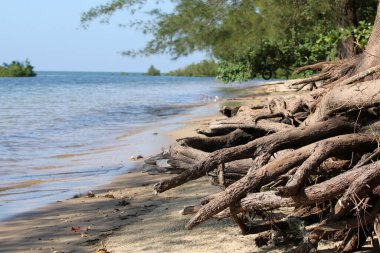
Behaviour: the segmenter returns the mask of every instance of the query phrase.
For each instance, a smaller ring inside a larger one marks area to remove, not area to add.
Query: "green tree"
[[[354,42],[352,31],[358,28],[359,21],[372,24],[376,13],[376,0],[361,1],[357,0],[217,0],[196,0],[192,1],[180,0],[173,1],[174,9],[168,13],[158,8],[161,1],[157,1],[157,8],[145,9],[146,0],[113,0],[107,4],[95,7],[82,15],[82,24],[87,25],[96,18],[106,21],[117,11],[123,10],[128,11],[132,14],[140,10],[146,10],[150,15],[151,19],[146,22],[139,20],[130,25],[138,25],[143,32],[152,34],[153,38],[142,49],[125,51],[125,55],[133,56],[138,54],[147,55],[162,53],[167,53],[176,58],[188,55],[196,51],[206,51],[221,63],[221,70],[227,66],[232,67],[231,72],[235,71],[237,66],[242,65],[241,70],[246,72],[241,75],[244,79],[253,77],[262,71],[263,66],[269,64],[274,71],[288,75],[294,67],[314,63],[321,60],[331,59],[339,56],[338,46],[348,38]],[[320,50],[323,46],[327,50]],[[353,43],[355,49],[357,45]]]
[[[151,76],[160,76],[160,70],[156,69],[153,65],[151,65],[148,70],[146,74],[146,75]]]
[[[172,71],[169,72],[168,75],[175,76],[183,76],[204,77],[216,77],[217,73],[217,64],[212,60],[204,60],[198,63],[194,63],[189,65],[184,68]]]
[[[29,60],[26,60],[24,63],[16,61],[12,61],[10,64],[4,63],[3,66],[0,66],[0,77],[31,77],[36,76],[36,74],[33,70],[34,67],[30,64]]]

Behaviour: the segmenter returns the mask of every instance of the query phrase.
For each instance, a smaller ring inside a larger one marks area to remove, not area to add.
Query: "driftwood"
[[[339,252],[350,252],[360,249],[368,238],[374,235],[380,236],[379,214],[380,208],[380,112],[380,21],[380,6],[372,34],[363,53],[351,58],[334,62],[324,62],[300,68],[299,72],[307,70],[320,71],[316,75],[292,82],[290,86],[296,90],[311,87],[313,91],[303,91],[292,96],[272,97],[268,102],[254,106],[241,106],[237,108],[222,108],[221,112],[228,117],[211,123],[208,129],[198,130],[206,136],[181,139],[171,146],[169,154],[169,163],[174,167],[181,169],[182,173],[157,183],[153,188],[157,194],[207,175],[213,184],[220,186],[220,191],[201,200],[199,204],[184,209],[182,214],[195,214],[186,225],[186,229],[192,229],[212,217],[231,217],[244,234],[251,233],[260,233],[257,242],[260,246],[274,240],[272,230],[284,234],[290,229],[289,220],[294,219],[303,223],[298,234],[304,236],[304,240],[292,251],[301,253],[312,252],[318,249],[318,244],[321,239],[340,241]],[[292,213],[283,219],[275,218],[268,213],[285,208]]]

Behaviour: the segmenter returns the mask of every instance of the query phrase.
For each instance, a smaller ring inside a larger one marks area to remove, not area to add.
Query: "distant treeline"
[[[5,63],[4,62],[2,66],[0,66],[0,77],[31,77],[36,76],[36,74],[33,70],[34,67],[32,66],[28,60],[24,61],[26,62],[13,61],[9,64]]]
[[[151,65],[148,70],[146,74],[145,72],[145,75],[152,76],[159,76],[161,75],[160,70],[159,70],[152,65]]]
[[[169,72],[168,75],[173,76],[181,76],[202,77],[213,77],[217,76],[217,64],[212,60],[204,60],[199,63],[194,63],[189,65],[184,68],[172,71]]]

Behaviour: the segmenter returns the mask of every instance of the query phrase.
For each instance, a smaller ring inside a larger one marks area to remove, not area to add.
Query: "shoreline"
[[[34,80],[14,79],[1,83],[1,91],[7,95],[3,102],[3,119],[0,140],[2,155],[0,189],[0,220],[55,202],[58,199],[64,199],[83,193],[98,186],[109,182],[111,178],[126,172],[132,165],[128,165],[130,156],[139,156],[141,142],[146,141],[146,154],[152,154],[161,148],[160,140],[165,138],[159,134],[154,135],[156,126],[171,118],[177,118],[198,105],[207,104],[201,99],[208,94],[210,98],[217,95],[217,84],[210,78],[195,79],[191,78],[155,78],[143,76],[122,76],[96,72],[86,73],[48,72],[40,75]],[[153,132],[134,138],[135,133],[153,126]],[[152,144],[157,144],[157,149],[151,150]]]
[[[134,219],[154,209],[164,203],[169,203],[170,197],[153,196],[152,184],[173,175],[167,174],[151,175],[142,172],[142,160],[134,162],[133,167],[127,172],[117,176],[110,183],[96,187],[91,191],[95,196],[84,194],[71,198],[57,201],[37,209],[14,216],[0,222],[0,252],[93,252],[101,243],[103,238],[108,236],[121,227],[129,224]],[[175,139],[186,137],[198,126],[197,122],[206,122],[218,116],[214,116],[218,113],[216,103],[212,103],[175,117],[175,123],[169,127],[159,126],[166,129],[158,133],[167,140],[167,144],[172,143]],[[162,141],[156,148],[157,152],[162,148]]]
[[[128,159],[131,157],[141,156],[146,157],[157,153],[161,151],[162,147],[168,146],[172,140],[167,137],[167,133],[181,127],[184,121],[197,117],[198,114],[205,115],[213,114],[217,113],[216,103],[210,103],[196,106],[182,106],[188,110],[169,116],[156,123],[150,123],[144,127],[138,128],[121,135],[115,136],[116,141],[94,148],[88,150],[81,153],[71,153],[56,155],[62,160],[67,160],[67,163],[75,163],[74,160],[82,160],[89,163],[84,167],[79,164],[79,168],[69,166],[47,166],[35,169],[39,171],[43,174],[53,173],[51,178],[45,179],[28,179],[24,181],[9,183],[0,189],[1,196],[5,198],[9,197],[10,204],[6,203],[2,206],[3,214],[0,221],[6,221],[21,216],[26,215],[36,209],[42,208],[53,203],[58,200],[68,199],[76,195],[82,195],[90,191],[111,183],[113,179],[130,171],[135,169],[139,162]],[[75,182],[71,190],[65,182],[70,183],[70,178],[54,178],[55,173],[61,174],[60,168],[65,168],[65,173],[69,172],[77,175],[79,183]],[[38,191],[48,196],[40,198],[38,204],[33,193]],[[53,183],[58,184],[58,187],[53,188],[43,185]],[[20,200],[16,199],[18,192],[25,193]],[[27,208],[18,206],[19,201],[25,203]],[[82,174],[86,174],[84,179],[79,178]],[[38,187],[38,189],[30,188],[31,187]]]
[[[0,251],[11,252],[93,252],[104,244],[112,252],[167,252],[171,250],[185,252],[215,252],[223,244],[226,251],[218,252],[233,252],[243,248],[251,250],[255,247],[251,236],[240,236],[237,228],[231,225],[230,221],[211,221],[212,226],[208,225],[201,228],[202,233],[187,231],[182,226],[190,218],[177,213],[185,205],[195,204],[202,197],[218,191],[218,188],[205,183],[205,177],[157,196],[152,194],[152,185],[160,180],[173,176],[168,174],[150,175],[141,172],[141,163],[136,163],[134,170],[118,176],[111,183],[96,188],[92,194],[57,202],[29,213],[1,222],[0,241],[5,242],[1,244]],[[177,126],[160,135],[167,137],[169,144],[176,139],[195,135],[194,129],[206,124],[210,121],[222,117],[216,113],[212,115],[191,117],[180,122],[176,122]],[[132,240],[125,243],[118,243],[125,234],[125,228],[139,232],[130,234]],[[267,88],[253,86],[245,89],[249,95],[252,90],[261,95]],[[252,101],[252,98],[237,97],[233,99],[228,99],[224,102],[242,103],[246,100]],[[176,235],[176,240],[183,241],[183,247],[173,242],[172,233]],[[235,243],[226,240],[232,236],[237,239]],[[207,237],[207,240],[215,240],[219,243],[210,241],[204,242],[205,238],[200,239],[199,236]],[[161,244],[155,248],[149,248],[151,243]],[[157,227],[152,227],[152,222],[157,218]],[[199,239],[203,242],[198,244],[191,241]],[[214,226],[222,226],[222,229],[216,230]],[[143,233],[153,233],[148,237]],[[141,241],[132,236],[140,236]],[[130,243],[134,244],[126,248]]]

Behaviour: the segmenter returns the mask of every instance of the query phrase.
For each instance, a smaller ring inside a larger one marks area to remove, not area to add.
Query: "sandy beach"
[[[3,1],[0,10],[0,25],[2,33],[0,65],[0,253],[294,253],[380,253],[380,0],[310,1],[174,1],[118,0],[96,1],[20,1]]]
[[[153,185],[162,179],[173,176],[167,174],[149,175],[140,171],[142,164],[138,163],[134,171],[117,177],[111,184],[98,188],[90,194],[58,202],[43,208],[0,223],[0,252],[96,252],[100,249],[106,249],[111,252],[267,252],[257,249],[254,243],[253,236],[242,236],[237,226],[229,219],[218,221],[214,219],[191,231],[185,230],[184,226],[190,217],[181,215],[179,212],[184,206],[197,204],[201,198],[218,191],[218,188],[210,185],[205,177],[155,196],[152,191]],[[183,122],[184,127],[165,133],[172,140],[195,135],[195,129],[206,126],[211,121],[224,116],[218,115],[195,118]],[[247,96],[227,101],[227,103],[243,103],[252,102],[251,94],[256,94],[254,101],[263,101],[268,93],[282,92],[282,86],[276,85],[267,85],[258,88],[248,89]]]
[[[205,177],[163,194],[155,196],[152,191],[153,185],[160,180],[172,176],[163,174],[159,175],[150,175],[138,171],[138,165],[136,171],[125,174],[117,178],[111,184],[93,191],[94,195],[87,195],[58,202],[41,209],[1,223],[0,236],[0,252],[96,252],[100,247],[105,247],[111,252],[234,252],[253,247],[252,238],[240,236],[238,228],[232,225],[231,220],[218,221],[212,221],[196,231],[186,231],[183,226],[189,218],[178,213],[182,207],[196,203],[201,198],[218,191],[218,188],[211,186]],[[169,138],[181,138],[194,133],[194,129],[219,116],[211,116],[188,121],[185,127],[168,133]],[[231,237],[235,238],[234,244],[226,240]],[[202,243],[197,243],[200,236],[202,237]]]

